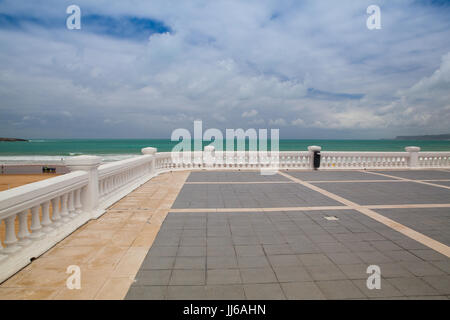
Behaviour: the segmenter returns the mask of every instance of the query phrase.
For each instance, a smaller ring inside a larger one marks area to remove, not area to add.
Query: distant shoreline
[[[30,140],[15,138],[4,138],[0,137],[0,141],[7,142],[27,142]]]
[[[425,141],[449,141],[450,139],[450,134],[442,134],[440,135],[432,135],[412,136],[398,136],[394,139],[397,140],[406,140]]]

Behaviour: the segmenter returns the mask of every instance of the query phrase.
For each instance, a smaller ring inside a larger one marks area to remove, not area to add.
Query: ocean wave
[[[22,155],[20,156],[0,156],[0,164],[16,164],[20,165],[29,164],[44,164],[63,165],[66,158],[70,158],[70,156],[61,156],[39,155]],[[101,157],[103,162],[110,162],[123,160],[131,158],[136,156],[139,154],[100,154],[97,156]],[[71,153],[72,156],[80,155],[83,153]]]

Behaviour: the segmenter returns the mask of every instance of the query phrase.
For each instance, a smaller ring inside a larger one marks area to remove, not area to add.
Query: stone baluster
[[[50,226],[52,225],[52,221],[50,218],[50,201],[47,201],[42,204],[42,220],[41,224],[43,227],[43,231],[47,233],[54,231],[54,229]]]
[[[51,200],[52,208],[52,219],[57,227],[62,225],[62,221],[60,212],[60,208],[59,204],[60,200],[60,196],[56,197]]]
[[[69,195],[70,194],[66,193],[62,195],[61,200],[61,210],[60,214],[62,218],[63,221],[66,222],[70,220],[68,208],[68,199]]]
[[[15,225],[16,215],[12,215],[4,219],[5,223],[5,238],[4,243],[6,247],[4,250],[5,253],[11,254],[16,252],[21,249],[20,248],[16,235],[15,229]]]
[[[42,232],[42,228],[40,220],[40,214],[39,216],[40,210],[40,205],[38,205],[31,208],[31,224],[30,228],[32,232],[31,233],[30,238],[34,239],[38,239],[46,235]]]
[[[28,229],[28,210],[24,210],[18,214],[19,228],[19,230],[17,236],[19,240],[18,244],[23,247],[31,243],[30,237],[30,233]]]
[[[70,192],[69,193],[68,203],[69,217],[74,218],[76,217],[75,206],[75,201],[74,196],[75,198],[74,191],[72,191]]]
[[[81,214],[82,212],[82,208],[81,197],[82,189],[78,189],[74,191],[75,193],[75,211],[77,214]]]

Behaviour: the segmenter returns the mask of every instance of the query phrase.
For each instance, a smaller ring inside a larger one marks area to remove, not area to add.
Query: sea
[[[168,152],[180,142],[167,139],[34,139],[27,142],[0,142],[0,163],[21,163],[54,162],[60,161],[69,156],[84,155],[98,155],[106,162],[121,160],[132,157],[139,154],[141,149],[147,147],[153,147],[157,148],[159,152]],[[432,141],[418,140],[313,140],[279,139],[279,151],[306,151],[308,146],[315,145],[321,146],[323,151],[404,151],[405,146],[417,146],[421,147],[422,151],[450,151],[450,140]],[[210,141],[203,141],[204,146],[210,144]],[[268,146],[270,150],[270,141],[268,141]],[[245,147],[248,149],[248,140]]]

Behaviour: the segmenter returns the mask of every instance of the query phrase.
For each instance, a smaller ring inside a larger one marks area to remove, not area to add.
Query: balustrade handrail
[[[339,156],[395,156],[400,156],[405,157],[409,156],[409,152],[390,152],[382,151],[384,152],[374,151],[321,151],[322,156],[330,156],[334,155]]]
[[[142,155],[128,159],[113,162],[101,165],[98,168],[99,179],[119,173],[129,169],[143,164],[150,161],[153,157],[149,155]]]
[[[450,151],[427,151],[425,152],[418,152],[419,156],[450,156]]]
[[[74,172],[32,183],[4,191],[0,192],[0,220],[5,218],[9,215],[16,213],[29,208],[36,204],[45,202],[58,196],[87,185],[88,181],[88,174],[83,171],[74,171]]]

